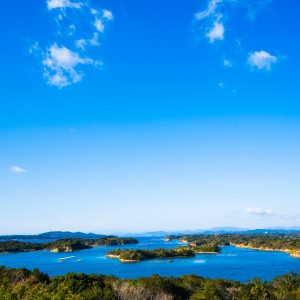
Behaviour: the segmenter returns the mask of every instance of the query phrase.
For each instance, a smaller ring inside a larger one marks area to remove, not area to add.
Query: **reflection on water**
[[[205,263],[205,260],[201,259],[198,259],[194,260],[194,263],[201,263],[201,264]]]

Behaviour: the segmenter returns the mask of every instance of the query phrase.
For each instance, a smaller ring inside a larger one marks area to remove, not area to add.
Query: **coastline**
[[[255,250],[261,251],[278,252],[282,252],[289,253],[290,256],[294,258],[300,258],[300,251],[294,251],[290,249],[277,249],[262,247],[254,247],[249,245],[241,244],[230,244],[238,248],[243,248]]]
[[[129,262],[139,262],[152,260],[159,259],[168,259],[185,258],[191,258],[196,256],[181,256],[159,257],[146,259],[140,260],[139,260],[122,259],[119,255],[107,254],[106,255],[107,258],[118,259],[122,262],[126,263]],[[205,254],[207,253],[202,253]],[[210,251],[209,253],[211,253]],[[197,252],[196,254],[198,254]]]

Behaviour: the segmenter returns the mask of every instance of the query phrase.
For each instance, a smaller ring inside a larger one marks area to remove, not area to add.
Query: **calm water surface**
[[[156,274],[163,276],[173,276],[177,277],[186,274],[194,274],[205,277],[216,278],[223,278],[243,281],[259,277],[265,280],[269,280],[276,276],[291,272],[300,272],[300,259],[290,257],[289,254],[277,252],[270,252],[236,248],[232,246],[223,247],[220,254],[199,254],[192,258],[180,258],[174,259],[171,263],[164,259],[160,259],[134,263],[122,263],[115,259],[109,259],[105,257],[106,252],[121,247],[98,247],[86,250],[77,251],[72,253],[53,253],[46,251],[10,254],[0,254],[0,265],[16,268],[24,267],[29,269],[38,268],[42,271],[52,275],[61,275],[71,272],[83,272],[88,274],[95,273],[111,275],[115,275],[121,278],[134,278]],[[134,248],[153,249],[161,247],[168,248],[172,248],[181,244],[178,241],[166,242],[161,238],[139,238],[140,243],[137,245],[124,246],[120,248]],[[74,256],[76,257],[60,262],[60,258]]]

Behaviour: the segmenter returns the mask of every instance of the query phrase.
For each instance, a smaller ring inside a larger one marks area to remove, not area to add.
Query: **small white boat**
[[[75,258],[75,256],[71,256],[67,257],[59,258],[59,261],[62,262],[69,259]]]

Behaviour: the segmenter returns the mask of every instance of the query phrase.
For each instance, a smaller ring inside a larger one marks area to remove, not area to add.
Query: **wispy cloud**
[[[73,2],[69,0],[48,0],[47,3],[48,10],[56,9],[73,8],[80,9],[83,5],[82,3],[78,2]]]
[[[114,20],[113,19],[113,15],[112,12],[106,9],[105,8],[102,12],[103,17],[107,20],[110,21]]]
[[[207,39],[210,44],[212,44],[218,41],[225,41],[225,34],[228,30],[226,28],[230,26],[231,21],[236,15],[236,11],[238,10],[239,15],[246,15],[250,20],[254,21],[257,14],[273,0],[208,0],[206,6],[201,10],[195,13],[194,18],[196,26],[196,31],[199,36]],[[258,56],[264,54],[259,52],[258,55],[250,58],[251,63],[260,69],[270,69],[272,64],[276,62],[274,56],[266,57],[262,58]],[[227,60],[222,61],[225,67],[232,67],[232,62]],[[230,29],[232,37],[234,34],[234,28]],[[244,60],[247,55],[248,54],[244,52],[242,56]],[[231,53],[234,54],[234,49]],[[233,41],[237,38],[233,38]]]
[[[83,74],[82,72],[77,71],[78,66],[83,65],[100,65],[101,63],[90,58],[82,58],[78,53],[74,52],[67,48],[63,46],[59,47],[55,42],[53,45],[46,50],[43,62],[42,63],[44,67],[44,75],[50,85],[56,86],[61,88],[77,82],[81,81]]]
[[[223,2],[223,0],[210,0],[206,9],[202,11],[196,13],[195,16],[198,21],[199,19],[199,21],[212,16],[215,15],[219,4]]]
[[[223,64],[224,66],[229,68],[232,67],[232,62],[231,61],[227,59],[223,59]]]
[[[98,29],[96,30],[102,33],[104,32],[104,25],[101,19],[99,18],[98,17],[95,21],[94,26],[95,24],[95,28]]]
[[[248,64],[253,68],[255,68],[261,70],[271,70],[272,66],[277,63],[278,63],[278,59],[276,56],[272,55],[268,52],[263,50],[259,51],[258,51],[250,53],[248,57]]]
[[[12,166],[9,168],[10,172],[17,174],[22,174],[27,172],[25,169],[18,166]]]
[[[247,214],[256,215],[264,216],[265,215],[272,215],[273,213],[274,212],[270,209],[254,208],[247,208],[246,211]]]
[[[89,2],[85,1],[65,0],[47,0],[46,4],[49,11],[49,15],[53,18],[57,27],[56,32],[53,32],[53,40],[48,45],[42,46],[35,42],[29,50],[31,54],[39,54],[43,70],[43,75],[49,85],[61,88],[80,82],[84,76],[83,66],[87,65],[95,67],[101,66],[102,62],[90,51],[92,47],[99,47],[101,35],[105,32],[106,25],[113,20],[113,13],[107,9],[97,9],[90,6]]]
[[[224,35],[225,29],[223,24],[217,21],[216,21],[211,29],[206,33],[206,37],[210,38],[209,39],[209,42],[212,43],[216,41],[217,40],[222,40],[224,39]]]
[[[198,12],[195,14],[195,18],[197,22],[204,22],[205,31],[205,35],[209,40],[210,44],[216,41],[217,40],[222,40],[224,39],[224,35],[225,29],[224,25],[221,21],[222,17],[222,15],[218,10],[219,5],[224,1],[222,0],[210,0],[208,3],[207,8],[202,11]]]

